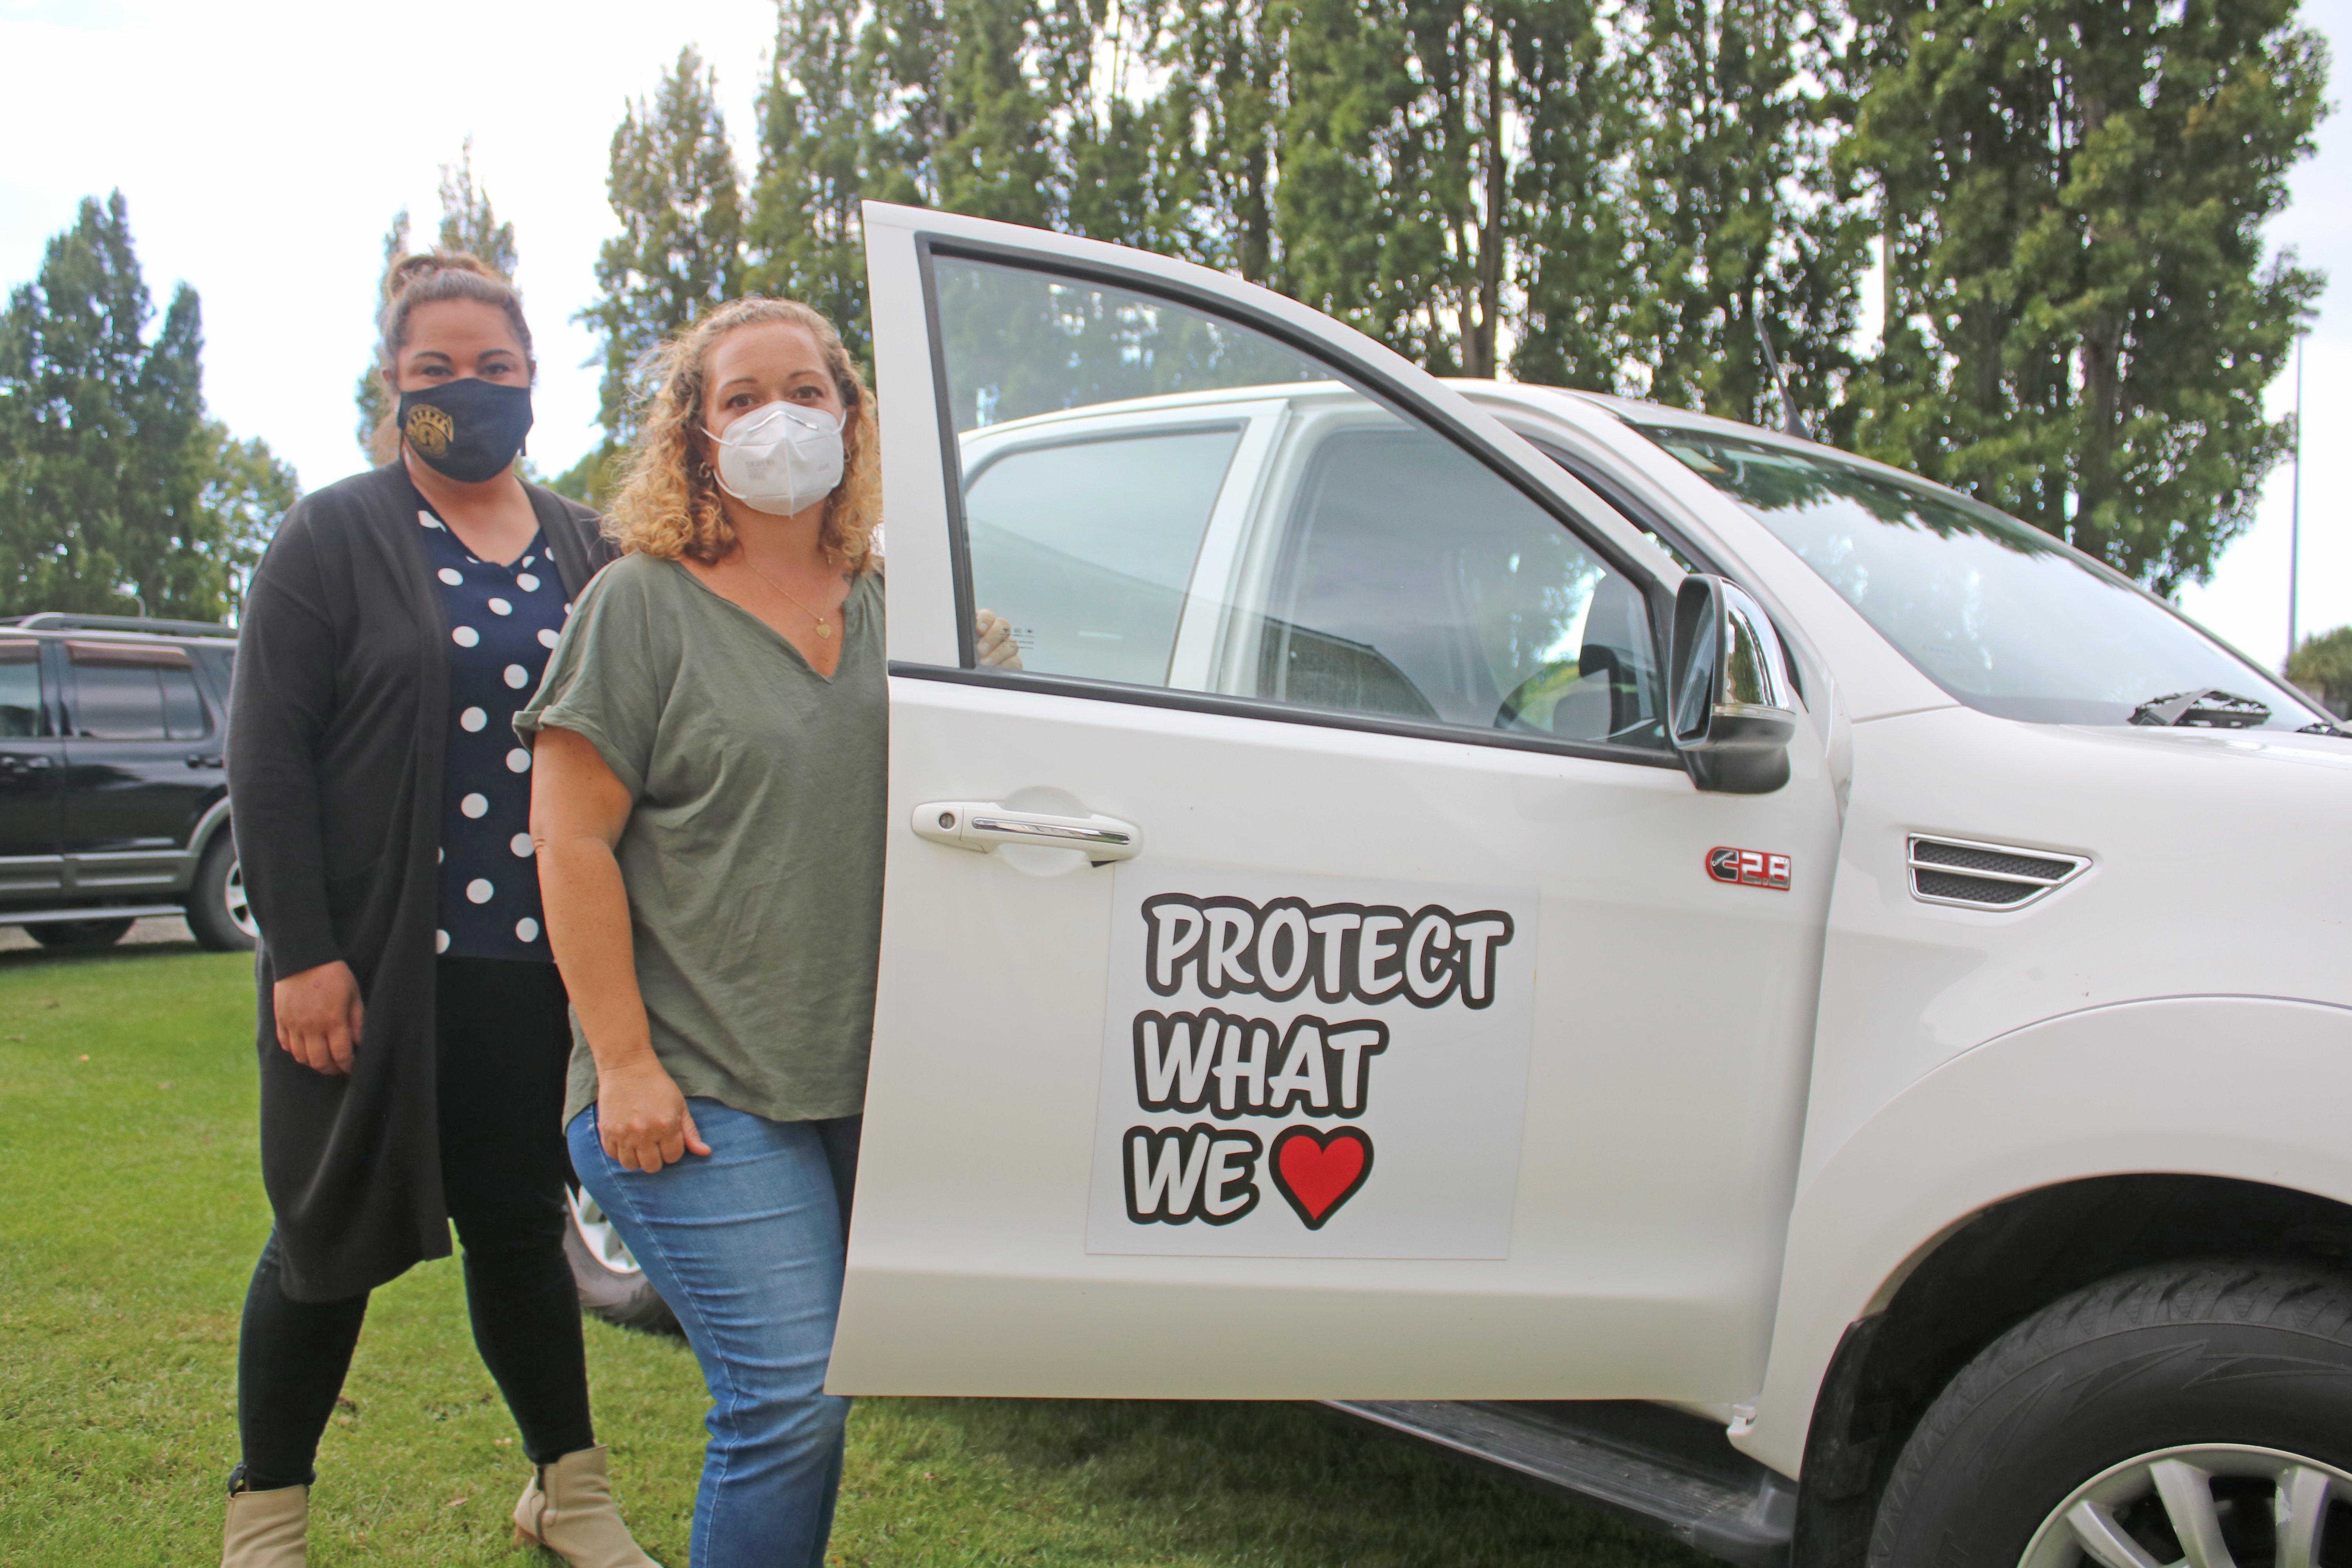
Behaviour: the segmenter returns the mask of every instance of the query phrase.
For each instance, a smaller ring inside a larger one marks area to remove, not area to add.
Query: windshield
[[[1651,424],[1636,427],[1745,509],[1800,556],[1921,670],[1958,700],[1990,713],[2037,722],[2124,724],[2154,699],[2216,688],[2270,706],[2261,727],[2296,729],[2324,719],[2292,692],[2119,575],[2021,521],[1952,492],[1831,457],[1706,431]]]

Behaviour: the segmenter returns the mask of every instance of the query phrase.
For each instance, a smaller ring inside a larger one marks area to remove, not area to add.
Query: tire
[[[127,917],[33,923],[24,928],[35,942],[45,947],[64,949],[104,947],[117,943],[131,928],[134,921]]]
[[[565,1249],[583,1310],[616,1326],[678,1336],[682,1332],[673,1311],[646,1277],[593,1198],[577,1187],[568,1188],[567,1220],[564,1235]]]
[[[2352,1286],[2333,1276],[2286,1265],[2201,1263],[2137,1269],[2081,1290],[2021,1323],[1970,1363],[1929,1408],[1903,1450],[1878,1508],[1868,1558],[1871,1568],[2066,1568],[2182,1562],[2326,1568],[2352,1566]],[[2098,1555],[2083,1543],[2105,1536]]]
[[[230,830],[216,831],[202,856],[186,900],[186,921],[199,946],[213,952],[252,951],[257,945],[257,932],[245,892],[240,862]]]

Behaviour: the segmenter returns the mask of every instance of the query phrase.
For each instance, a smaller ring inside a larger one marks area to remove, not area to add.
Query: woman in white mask
[[[874,400],[829,322],[799,303],[751,299],[726,305],[665,347],[645,425],[605,527],[624,552],[581,596],[517,731],[533,740],[531,824],[550,940],[574,1007],[576,1038],[564,1118],[575,1170],[681,1320],[715,1402],[690,1543],[693,1568],[822,1565],[840,1472],[846,1401],[822,1392],[838,1301],[865,1081],[880,925],[887,720]],[[983,612],[979,631],[985,663],[1016,663],[1004,626]]]

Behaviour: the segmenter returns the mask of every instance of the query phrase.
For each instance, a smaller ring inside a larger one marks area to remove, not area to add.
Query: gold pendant
[[[815,628],[818,636],[822,638],[830,638],[833,634],[829,623],[819,619]]]

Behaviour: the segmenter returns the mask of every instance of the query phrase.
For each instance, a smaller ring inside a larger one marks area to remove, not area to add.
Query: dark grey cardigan
[[[435,1059],[435,938],[450,638],[423,545],[414,489],[397,463],[337,483],[299,501],[284,520],[247,589],[236,665],[227,763],[236,835],[250,903],[263,934],[257,964],[263,1178],[276,1217],[286,1290],[298,1300],[352,1297],[451,1249],[439,1169]],[[339,958],[350,963],[364,997],[365,1019],[351,1077],[327,1077],[302,1067],[276,1044],[272,981]],[[526,485],[569,598],[614,554],[589,509]]]

